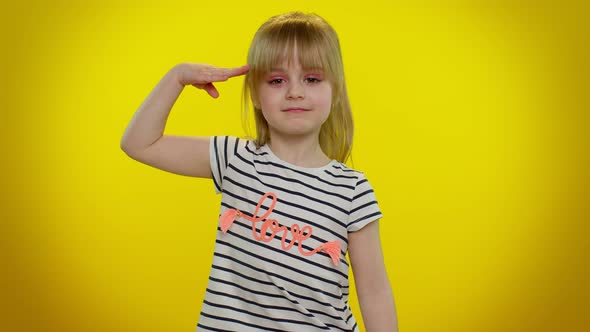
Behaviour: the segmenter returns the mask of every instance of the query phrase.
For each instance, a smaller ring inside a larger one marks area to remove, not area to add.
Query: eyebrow
[[[284,72],[288,71],[284,68],[280,67],[276,68],[274,67],[269,71],[274,72]],[[319,71],[323,72],[323,69],[318,67],[316,68],[302,68],[304,72],[305,71]]]

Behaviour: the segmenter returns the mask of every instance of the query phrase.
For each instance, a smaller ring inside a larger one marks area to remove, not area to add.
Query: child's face
[[[297,136],[318,135],[321,126],[328,117],[331,109],[332,91],[331,85],[321,70],[309,70],[301,68],[296,56],[289,67],[285,62],[269,73],[265,75],[258,88],[260,108],[269,126],[271,137],[273,133],[282,135]]]

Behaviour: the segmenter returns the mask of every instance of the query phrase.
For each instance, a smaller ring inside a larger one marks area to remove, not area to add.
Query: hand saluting
[[[215,82],[222,82],[227,80],[232,77],[239,76],[246,74],[250,68],[248,64],[241,67],[229,68],[221,68],[206,64],[194,63],[183,63],[177,66],[179,73],[179,81],[183,86],[192,85],[200,89],[204,89],[212,98],[219,98],[219,93],[213,84]]]

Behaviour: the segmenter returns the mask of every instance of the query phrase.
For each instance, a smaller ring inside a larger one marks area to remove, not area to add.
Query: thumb
[[[219,97],[219,93],[218,91],[212,83],[207,83],[204,87],[204,88],[210,96],[214,98],[218,98]]]

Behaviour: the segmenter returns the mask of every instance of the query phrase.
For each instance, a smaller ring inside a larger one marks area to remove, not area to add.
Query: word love
[[[341,254],[339,241],[333,241],[327,242],[310,251],[305,251],[302,246],[304,241],[312,236],[312,230],[310,226],[304,226],[302,229],[298,224],[294,224],[288,229],[286,226],[280,225],[278,221],[273,219],[266,219],[274,209],[277,201],[277,197],[274,193],[270,192],[262,196],[257,205],[252,217],[251,217],[236,209],[229,209],[222,214],[219,221],[221,230],[225,234],[229,228],[237,218],[243,218],[250,221],[252,225],[252,232],[255,239],[259,241],[268,242],[274,239],[276,235],[282,232],[281,245],[284,250],[289,250],[296,242],[300,253],[305,256],[310,256],[322,250],[330,256],[334,264],[337,265],[340,259]],[[270,197],[272,201],[271,205],[264,215],[257,217],[264,200]],[[256,226],[257,222],[262,222],[260,229],[260,234],[258,234]],[[292,238],[288,244],[286,243],[289,229]],[[266,235],[269,230],[271,235]]]

